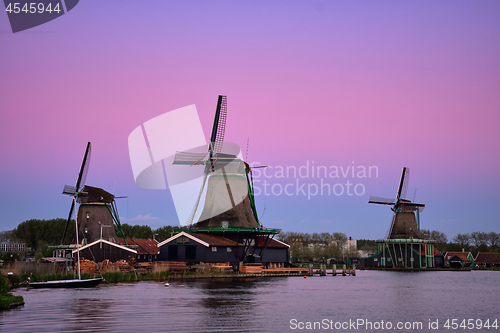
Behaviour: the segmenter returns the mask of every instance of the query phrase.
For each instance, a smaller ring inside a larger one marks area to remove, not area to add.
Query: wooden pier
[[[342,275],[343,276],[355,276],[356,274],[356,268],[354,264],[352,268],[353,269],[347,269],[345,263],[342,268],[342,269],[338,270],[336,264],[334,264],[332,268],[332,276]],[[309,275],[319,274],[321,276],[327,276],[326,264],[321,264],[319,269],[315,270],[314,271],[313,266],[311,263],[309,266]]]

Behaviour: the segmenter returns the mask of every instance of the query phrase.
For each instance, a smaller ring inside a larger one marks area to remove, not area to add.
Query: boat
[[[103,279],[101,278],[94,278],[92,279],[85,279],[59,280],[43,282],[30,282],[29,284],[30,288],[38,289],[43,288],[89,288],[98,286]]]

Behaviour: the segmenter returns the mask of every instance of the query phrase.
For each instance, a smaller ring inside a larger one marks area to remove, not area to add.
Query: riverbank
[[[0,310],[8,310],[15,307],[24,305],[25,304],[24,300],[22,296],[16,296],[9,293],[4,293],[6,294],[0,294]]]
[[[9,293],[10,289],[10,286],[8,281],[6,277],[2,275],[0,275],[0,310],[6,310],[19,306],[24,305],[24,300],[22,296],[16,296]]]
[[[163,281],[172,280],[195,279],[231,278],[267,277],[299,276],[301,277],[305,274],[297,272],[283,273],[278,272],[248,273],[226,272],[218,270],[202,270],[200,271],[192,271],[172,273],[169,271],[161,271],[149,273],[108,272],[100,274],[90,274],[88,273],[82,274],[82,279],[89,279],[102,276],[105,283],[134,282],[145,281]],[[32,274],[30,277],[32,282],[42,282],[58,280],[69,280],[75,278],[74,274],[58,274],[40,275]],[[26,281],[29,275],[13,275],[14,287],[18,287],[27,286]]]

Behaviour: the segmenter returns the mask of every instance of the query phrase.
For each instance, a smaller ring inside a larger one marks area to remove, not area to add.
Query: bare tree
[[[473,244],[476,248],[482,246],[487,245],[488,243],[488,234],[484,232],[472,232],[471,235],[472,242]]]
[[[458,233],[453,239],[453,242],[457,243],[463,246],[470,246],[471,242],[471,234],[467,233],[463,234]]]
[[[500,235],[499,233],[491,232],[487,234],[487,241],[489,245],[490,246],[491,246],[493,250],[498,247],[500,246]]]

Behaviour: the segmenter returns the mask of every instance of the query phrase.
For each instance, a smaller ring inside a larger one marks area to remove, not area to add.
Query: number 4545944
[[[464,319],[461,321],[458,319],[448,319],[443,326],[444,328],[456,330],[457,329],[477,329],[475,330],[484,329],[498,329],[498,323],[496,319],[490,323],[490,320],[488,319],[484,321],[481,319],[467,319],[469,320]]]
[[[50,3],[46,6],[42,3],[29,3],[29,7],[27,2],[21,8],[20,3],[9,3],[6,9],[7,12],[16,14],[21,12],[28,13],[33,13],[31,14],[38,13],[48,12],[50,13],[55,12],[59,13],[61,10],[58,2],[52,9],[52,4]]]

